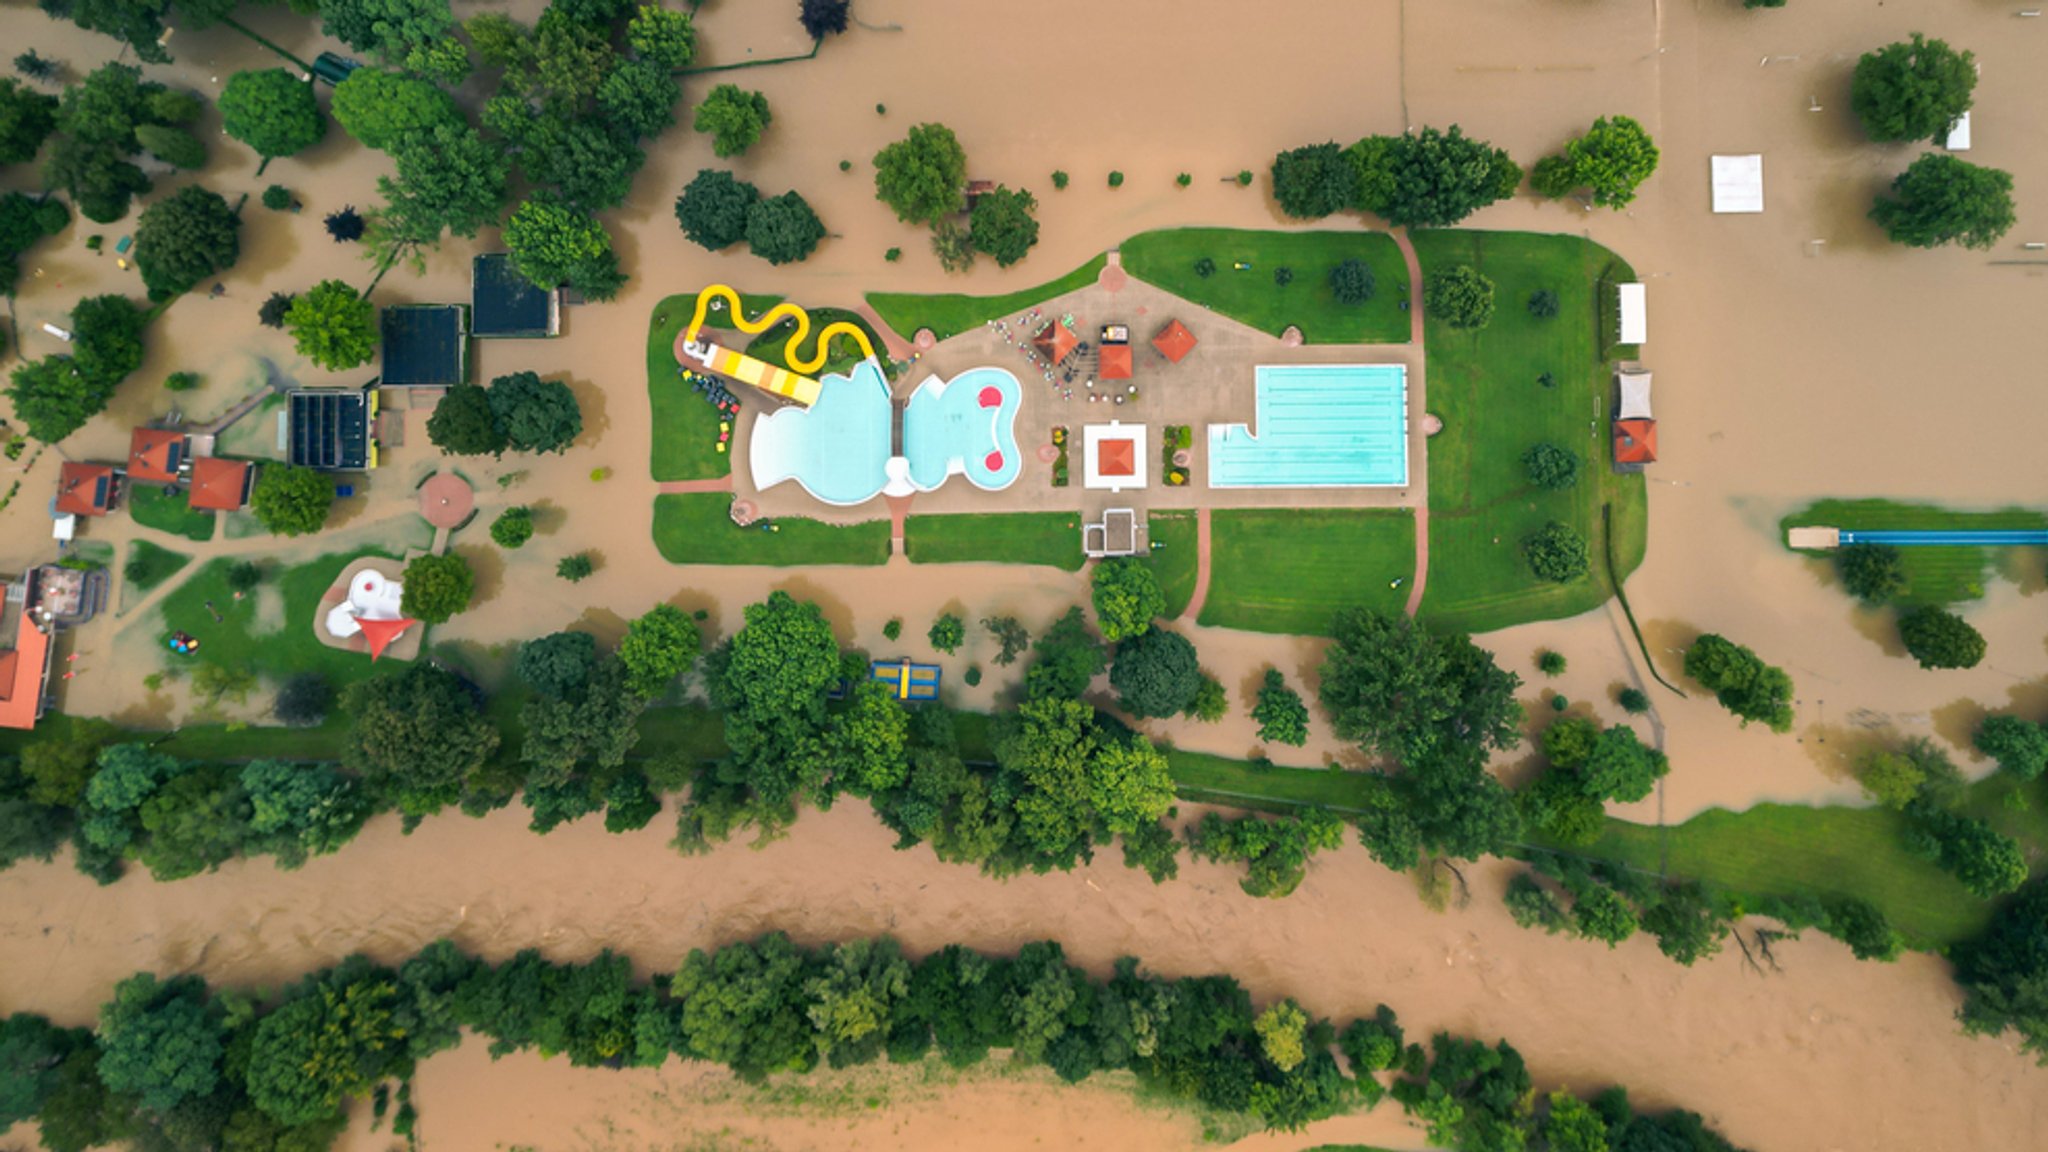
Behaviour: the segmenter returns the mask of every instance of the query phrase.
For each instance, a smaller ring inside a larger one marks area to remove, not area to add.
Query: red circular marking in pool
[[[980,408],[1000,408],[1003,399],[1001,391],[997,386],[985,386],[978,394]]]
[[[991,472],[999,472],[1004,466],[1004,456],[1000,449],[987,454],[984,461],[985,468]]]

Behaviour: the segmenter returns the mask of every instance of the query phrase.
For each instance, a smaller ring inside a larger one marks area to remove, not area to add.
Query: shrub
[[[183,392],[197,389],[204,379],[198,373],[187,371],[170,373],[165,379],[165,389],[172,392]]]
[[[1581,461],[1575,452],[1551,443],[1538,443],[1525,453],[1522,462],[1530,483],[1547,490],[1563,490],[1572,487],[1578,479]]]
[[[1217,266],[1212,258],[1206,256],[1197,259],[1192,268],[1198,277],[1206,279],[1214,274]]]
[[[1055,170],[1051,175],[1051,181],[1056,190],[1063,190],[1068,187],[1070,180],[1069,174],[1063,170]]]
[[[982,673],[979,665],[970,665],[963,675],[964,682],[970,687],[978,686],[982,679]]]
[[[1120,171],[1112,170],[1108,176],[1108,186],[1112,188],[1120,187],[1124,181],[1124,174]]]
[[[927,638],[933,648],[949,655],[954,654],[965,638],[963,621],[956,615],[948,613],[939,617],[929,629]]]
[[[594,561],[586,551],[565,557],[558,563],[556,572],[559,577],[572,583],[579,582],[592,574],[595,568]]]
[[[474,574],[468,563],[459,555],[451,553],[440,555],[423,555],[411,560],[402,574],[401,610],[408,616],[427,624],[443,623],[469,606],[474,593]]]
[[[1590,568],[1590,554],[1586,541],[1575,528],[1560,522],[1553,521],[1528,539],[1524,546],[1525,555],[1533,571],[1541,578],[1559,583],[1566,583],[1584,576]]]
[[[1557,293],[1548,289],[1542,289],[1533,293],[1529,298],[1527,306],[1529,314],[1540,319],[1548,319],[1556,317],[1560,310],[1560,301]]]
[[[1617,695],[1617,702],[1628,714],[1639,715],[1649,712],[1651,703],[1647,694],[1638,688],[1629,687],[1621,690]]]
[[[271,184],[262,192],[261,201],[265,208],[274,211],[290,210],[294,202],[294,196],[290,189],[278,184]]]
[[[521,548],[532,536],[535,530],[530,507],[522,505],[507,508],[494,519],[490,527],[490,534],[493,541],[507,550]]]
[[[887,262],[893,263],[899,261],[902,255],[902,249],[899,247],[891,247],[885,251],[884,259]]]
[[[1553,650],[1545,649],[1538,654],[1536,662],[1538,668],[1544,675],[1553,677],[1564,673],[1568,666],[1568,660],[1563,654]]]
[[[1899,620],[1899,634],[1906,648],[1923,669],[1965,669],[1974,667],[1982,660],[1986,647],[1983,635],[1959,616],[1932,605],[1925,605],[1906,612]]]
[[[1175,182],[1180,188],[1185,188],[1191,185],[1192,181],[1192,177],[1190,173],[1183,172],[1177,175]]]
[[[1880,603],[1904,593],[1908,583],[1901,551],[1894,546],[1868,543],[1856,543],[1840,549],[1834,556],[1837,569],[1846,590],[1852,595],[1868,603]]]
[[[1253,183],[1254,175],[1252,171],[1248,170],[1240,170],[1235,177],[1235,181],[1239,187],[1248,187]]]
[[[1282,674],[1276,669],[1268,668],[1265,673],[1251,716],[1258,724],[1258,737],[1261,741],[1276,742],[1298,747],[1306,743],[1309,716],[1306,706],[1299,694],[1288,687]]]
[[[1228,710],[1228,699],[1226,690],[1221,682],[1204,672],[1195,694],[1182,714],[1205,723],[1214,723],[1220,721]]]
[[[891,641],[897,641],[901,636],[903,625],[900,618],[892,618],[884,624],[882,631],[885,638]]]
[[[1470,266],[1460,265],[1435,272],[1425,283],[1425,307],[1429,315],[1436,316],[1452,329],[1467,330],[1483,329],[1490,321],[1494,311],[1495,283]]]
[[[1276,286],[1284,288],[1292,282],[1294,275],[1292,267],[1280,266],[1274,269],[1273,279]]]
[[[1341,304],[1356,306],[1368,302],[1374,294],[1377,280],[1369,265],[1361,259],[1350,258],[1333,267],[1329,275],[1329,284],[1335,299]]]

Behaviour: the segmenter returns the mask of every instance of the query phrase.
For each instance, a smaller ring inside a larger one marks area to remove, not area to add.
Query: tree
[[[37,92],[10,77],[0,80],[0,165],[25,163],[33,159],[46,139],[56,128],[59,100]]]
[[[342,709],[352,720],[343,748],[343,763],[411,819],[429,815],[461,798],[465,782],[489,760],[501,740],[496,726],[480,714],[477,694],[460,678],[436,665],[422,662],[410,665],[398,675],[373,677],[351,684],[343,694]]]
[[[1362,305],[1370,300],[1375,293],[1376,281],[1373,271],[1365,261],[1357,258],[1349,258],[1332,267],[1328,280],[1333,296],[1338,303],[1350,306]]]
[[[334,699],[334,689],[320,673],[308,672],[294,675],[286,680],[278,691],[272,711],[280,722],[289,727],[309,727],[319,725],[325,718]]]
[[[71,215],[63,202],[52,197],[37,200],[19,192],[0,193],[0,292],[11,292],[19,276],[18,257],[41,240],[59,233],[70,223]]]
[[[1106,665],[1102,645],[1089,634],[1080,608],[1073,607],[1042,634],[1032,646],[1035,658],[1026,675],[1026,694],[1032,698],[1078,699]]]
[[[1616,725],[1603,731],[1578,769],[1586,792],[1597,799],[1636,802],[1648,797],[1657,781],[1669,772],[1668,760],[1663,753],[1642,744],[1632,729],[1624,725]]]
[[[211,1003],[203,979],[188,975],[161,982],[145,971],[116,984],[113,999],[102,1007],[97,1033],[100,1052],[98,1075],[110,1090],[134,1095],[143,1108],[162,1115],[187,1100],[209,1095],[220,1081],[226,1031],[220,1010]]]
[[[521,548],[534,534],[534,523],[531,509],[523,505],[507,508],[494,519],[490,527],[490,535],[495,543],[507,550]]]
[[[320,7],[324,31],[360,51],[373,52],[384,62],[453,86],[462,82],[469,70],[467,51],[454,36],[455,22],[446,0],[323,0]]]
[[[1823,930],[1849,944],[1855,957],[1860,960],[1894,961],[1905,946],[1903,937],[1888,921],[1881,910],[1866,901],[1851,896],[1828,901],[1825,906],[1827,920],[1822,926]]]
[[[980,623],[999,644],[999,652],[991,661],[998,666],[1009,666],[1029,645],[1029,632],[1012,616],[996,616],[981,619]]]
[[[675,203],[675,214],[687,238],[707,250],[718,251],[746,237],[750,211],[761,198],[754,185],[736,179],[730,171],[703,169],[685,187]]]
[[[138,58],[146,62],[159,64],[168,63],[171,59],[163,44],[165,33],[163,21],[171,6],[169,0],[74,0],[61,10],[81,28],[102,33],[122,42],[134,50]]]
[[[909,768],[906,752],[910,717],[890,687],[870,677],[856,682],[847,707],[833,716],[825,738],[835,778],[856,794],[871,797],[904,784]]]
[[[1113,643],[1143,634],[1151,628],[1153,620],[1162,615],[1166,607],[1165,597],[1151,568],[1135,558],[1123,557],[1105,560],[1096,567],[1092,580],[1092,591],[1098,626],[1105,641]]]
[[[418,556],[407,564],[402,575],[401,611],[407,616],[429,625],[443,623],[468,607],[474,594],[474,571],[458,553]]]
[[[1794,684],[1784,671],[1764,663],[1753,651],[1715,634],[1704,634],[1685,652],[1684,673],[1715,693],[1722,706],[1747,721],[1762,721],[1775,732],[1789,732],[1792,723],[1791,702]]]
[[[1639,122],[1627,116],[1597,118],[1586,133],[1568,142],[1563,156],[1547,158],[1536,166],[1532,180],[1540,193],[1557,199],[1580,187],[1589,188],[1593,205],[1620,209],[1633,201],[1637,187],[1655,171],[1660,157],[1654,142]]]
[[[893,938],[881,937],[828,946],[815,962],[818,973],[804,983],[806,1011],[820,1053],[836,1068],[865,1062],[880,1053],[888,1037],[891,1018],[900,1002],[908,995],[912,970]]]
[[[801,0],[799,18],[805,32],[815,40],[823,40],[826,35],[845,32],[847,28],[850,0]]]
[[[1576,453],[1552,443],[1544,442],[1533,446],[1524,454],[1522,462],[1530,483],[1547,490],[1561,490],[1571,488],[1578,479],[1580,460]]]
[[[1996,831],[1987,822],[1935,807],[1922,801],[1912,805],[1908,812],[1916,833],[1924,837],[1939,865],[1958,879],[1975,896],[1987,900],[2015,890],[2028,879],[2025,857],[2017,841]]]
[[[339,1115],[347,1096],[366,1094],[376,1082],[408,1061],[404,1009],[394,974],[357,957],[302,982],[282,1004],[257,1022],[248,1052],[247,1079],[251,1101],[265,1114],[286,1125],[308,1125]]]
[[[641,58],[670,69],[679,69],[688,65],[694,57],[695,41],[691,13],[671,11],[654,4],[644,4],[639,7],[627,26],[627,42],[630,49]]]
[[[1329,142],[1283,151],[1276,156],[1271,169],[1274,195],[1283,213],[1295,219],[1318,219],[1355,206],[1358,194],[1358,172],[1353,162],[1336,143]]]
[[[1852,595],[1870,604],[1881,603],[1905,592],[1908,582],[1901,551],[1892,545],[1865,543],[1846,545],[1835,553],[1835,563],[1846,590]]]
[[[674,605],[658,604],[630,624],[619,648],[619,658],[628,670],[628,685],[631,691],[646,697],[654,697],[664,693],[677,677],[687,674],[697,661],[701,648],[701,639],[695,622]]]
[[[934,649],[949,655],[954,654],[965,638],[964,622],[956,615],[949,613],[940,616],[931,627],[928,633],[928,640]]]
[[[518,678],[540,695],[564,699],[579,697],[589,684],[597,662],[595,639],[589,633],[561,631],[526,642],[521,647],[515,664]]]
[[[1000,185],[993,190],[979,194],[970,212],[969,239],[975,250],[993,258],[999,266],[1007,268],[1022,259],[1039,240],[1039,224],[1033,215],[1037,202],[1028,190],[1013,190]]]
[[[366,221],[351,205],[343,208],[327,215],[323,220],[323,226],[333,240],[340,243],[354,242],[362,237],[366,229]]]
[[[238,219],[221,196],[197,185],[189,185],[144,210],[136,226],[135,259],[152,300],[168,300],[233,265],[239,254]]]
[[[98,385],[79,372],[74,357],[53,356],[19,365],[13,371],[8,392],[16,416],[25,426],[30,435],[46,443],[54,443],[68,436],[104,408],[111,394],[111,389]]]
[[[1524,544],[1524,551],[1532,570],[1542,579],[1564,584],[1586,575],[1590,565],[1590,553],[1586,542],[1576,529],[1560,522],[1553,521],[1527,539]]]
[[[1513,195],[1523,174],[1505,150],[1465,137],[1456,124],[1447,133],[1431,127],[1396,137],[1367,137],[1348,151],[1357,175],[1356,206],[1398,227],[1450,227],[1481,208]]]
[[[251,496],[251,510],[268,531],[278,535],[295,536],[320,530],[325,524],[334,500],[334,484],[326,475],[309,468],[273,463],[260,469]]]
[[[745,609],[745,626],[732,639],[722,678],[734,701],[746,717],[766,721],[776,717],[818,715],[825,693],[840,671],[837,641],[817,605],[792,598],[787,592],[775,591],[766,600]]]
[[[1880,194],[1869,214],[1893,242],[1926,249],[1956,242],[1973,249],[1988,249],[2013,227],[2016,217],[2011,195],[2012,177],[2005,171],[1974,165],[1948,154],[1923,154],[1892,182],[1889,196]]]
[[[519,272],[539,288],[555,288],[569,283],[594,300],[610,299],[624,282],[609,236],[602,225],[587,213],[577,211],[559,194],[544,188],[534,193],[515,211],[504,226],[503,239]]]
[[[1494,314],[1495,285],[1491,280],[1469,265],[1457,265],[1434,272],[1425,282],[1424,303],[1427,314],[1442,320],[1450,329],[1475,330],[1485,328]]]
[[[774,265],[799,262],[809,257],[826,234],[825,226],[805,199],[793,190],[776,197],[762,199],[753,204],[747,215],[746,238],[753,253]]]
[[[1119,705],[1135,716],[1163,718],[1178,714],[1189,706],[1200,686],[1201,676],[1195,648],[1184,636],[1162,629],[1150,629],[1119,642],[1110,670],[1111,685],[1119,692]]]
[[[656,136],[674,122],[674,107],[681,95],[681,89],[668,68],[649,61],[627,60],[617,64],[605,77],[599,88],[597,98],[600,112],[638,137]]]
[[[358,367],[374,359],[380,340],[375,305],[342,280],[328,279],[295,297],[283,320],[286,330],[292,335],[297,351],[325,370],[338,371]]]
[[[108,391],[140,367],[144,353],[142,337],[149,316],[126,296],[116,294],[84,298],[72,310],[74,356],[78,370],[90,381]]]
[[[507,446],[507,440],[493,413],[490,395],[484,387],[464,382],[450,387],[437,402],[427,421],[427,430],[430,441],[444,452],[457,455],[501,455]]]
[[[1518,741],[1522,712],[1513,695],[1521,678],[1496,666],[1490,655],[1463,636],[1434,637],[1406,617],[1349,608],[1336,616],[1331,633],[1334,639],[1321,671],[1320,697],[1336,734],[1372,753],[1414,768],[1425,763],[1451,767],[1436,754],[1452,747],[1476,751],[1512,748]]]
[[[251,805],[249,850],[274,855],[280,868],[296,869],[312,856],[333,853],[355,836],[372,810],[356,781],[325,764],[306,765],[259,759],[243,767],[238,780]]]
[[[379,216],[402,225],[405,234],[423,244],[437,243],[442,231],[472,238],[481,228],[497,224],[505,204],[509,159],[501,143],[486,140],[464,121],[436,124],[421,132],[399,137],[389,150],[395,162],[396,178],[379,178],[378,187],[388,204]]]
[[[1930,40],[1915,32],[1909,41],[1896,42],[1862,56],[1851,80],[1850,104],[1868,136],[1878,142],[1925,140],[1940,144],[1955,123],[1970,108],[1977,79],[1973,53],[1956,51],[1940,39]]]
[[[941,124],[926,123],[912,127],[905,139],[889,144],[874,156],[876,196],[908,224],[935,224],[965,207],[966,157],[953,132]]]
[[[1290,1072],[1302,1064],[1307,1055],[1306,1048],[1309,1017],[1293,1000],[1283,1000],[1272,1005],[1254,1020],[1254,1031],[1259,1038],[1261,1050],[1268,1061],[1281,1072]]]
[[[534,372],[519,372],[492,379],[487,396],[494,420],[504,436],[506,446],[515,451],[538,452],[563,452],[583,430],[581,413],[573,392],[561,381],[544,381]]]
[[[1258,724],[1258,739],[1298,747],[1305,745],[1308,729],[1308,711],[1299,694],[1288,687],[1282,674],[1276,669],[1268,668],[1265,673],[1251,716]]]
[[[2039,777],[2048,766],[2048,729],[2013,715],[1995,714],[1986,717],[1974,735],[1973,743],[1977,750],[1993,758],[2001,770],[2027,782]]]
[[[230,77],[218,100],[224,128],[228,135],[252,147],[261,157],[272,158],[293,155],[320,141],[326,131],[326,121],[319,110],[312,84],[281,68],[239,72]]]
[[[1899,752],[1883,749],[1872,749],[1859,758],[1857,764],[1857,777],[1866,795],[1883,806],[1895,810],[1903,810],[1918,797],[1926,779],[1926,771],[1912,758]]]
[[[1566,1090],[1550,1093],[1548,1100],[1549,1106],[1540,1124],[1543,1147],[1550,1152],[1609,1152],[1608,1125],[1593,1108]]]
[[[1024,702],[1015,713],[1001,719],[994,746],[999,769],[1016,783],[1011,805],[1017,818],[1013,838],[1020,861],[1039,872],[1071,868],[1088,845],[1094,814],[1090,806],[1091,770],[1101,746],[1090,706],[1069,699],[1037,699]]]
[[[573,554],[562,559],[558,564],[556,570],[558,577],[574,583],[586,578],[594,572],[595,566],[589,554],[587,552]]]
[[[428,80],[372,67],[354,69],[333,91],[331,105],[334,117],[348,134],[367,147],[386,151],[407,137],[431,135],[432,129],[444,125],[460,125],[464,123],[460,110],[448,93]]]
[[[2039,927],[2048,920],[2048,877],[2028,883],[2018,895],[1997,908],[1982,935],[1959,943],[1951,949],[1957,983],[1964,989],[1965,1001],[1958,1015],[1967,1033],[1997,1037],[2009,1029],[2018,1033],[2021,1049],[2040,1061],[2048,1051],[2048,936]]]
[[[1959,616],[1934,605],[1923,605],[1905,612],[1899,619],[1900,638],[1907,650],[1924,669],[1968,669],[1980,663],[1987,648],[1983,635]]]
[[[1622,897],[1611,888],[1596,881],[1589,880],[1573,890],[1574,902],[1571,910],[1576,929],[1581,936],[1605,942],[1612,948],[1631,937],[1639,926],[1635,912]]]
[[[767,100],[761,93],[742,89],[737,85],[726,83],[714,86],[696,110],[693,125],[696,131],[712,135],[714,155],[722,159],[744,154],[761,136],[772,120]]]

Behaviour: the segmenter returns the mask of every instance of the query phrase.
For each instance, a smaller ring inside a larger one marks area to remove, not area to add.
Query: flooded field
[[[1531,162],[1604,112],[1641,118],[1664,149],[1661,171],[1623,214],[1523,198],[1479,213],[1472,227],[1581,232],[1627,256],[1648,284],[1664,458],[1651,474],[1650,554],[1628,588],[1656,660],[1675,681],[1677,649],[1698,632],[1721,631],[1791,670],[1801,692],[1794,734],[1743,728],[1710,701],[1652,690],[1672,777],[1631,815],[1649,821],[1762,800],[1853,800],[1840,752],[1873,725],[1964,740],[1977,706],[2044,711],[2043,574],[1996,582],[1965,613],[1991,639],[1987,661],[1972,672],[1923,673],[1811,563],[1782,550],[1776,520],[1820,496],[1893,496],[1979,507],[2037,500],[2045,267],[2018,247],[2040,237],[2048,164],[2039,53],[2048,22],[2014,20],[2008,5],[1879,6],[1830,0],[1746,13],[1735,2],[1559,4],[1545,0],[1378,0],[1273,9],[1157,0],[1016,7],[858,0],[855,28],[809,61],[734,74],[769,97],[775,124],[736,170],[769,192],[800,189],[834,233],[807,264],[782,267],[688,245],[669,210],[681,183],[713,161],[705,138],[680,126],[658,140],[625,208],[606,215],[631,280],[616,303],[570,309],[560,340],[477,343],[475,378],[526,369],[568,378],[585,410],[586,435],[564,456],[467,465],[485,515],[514,502],[543,508],[541,536],[481,567],[482,602],[436,636],[494,646],[576,622],[608,636],[655,601],[707,608],[719,633],[774,586],[820,601],[845,641],[881,650],[883,622],[1011,612],[1037,627],[1085,594],[1082,578],[1046,568],[676,569],[652,550],[643,350],[649,310],[665,295],[716,279],[817,304],[853,305],[868,290],[1005,292],[1055,277],[1137,231],[1183,224],[1284,227],[1264,189],[1228,182],[1284,146],[1457,121]],[[445,932],[494,956],[533,942],[574,957],[611,943],[654,970],[693,946],[780,926],[807,940],[892,930],[916,950],[957,939],[991,948],[1056,936],[1094,970],[1131,951],[1167,972],[1231,970],[1263,997],[1290,995],[1331,1016],[1393,1002],[1413,1025],[1508,1036],[1546,1079],[1588,1088],[1624,1078],[1647,1100],[1687,1104],[1753,1148],[2025,1148],[2043,1121],[2041,1073],[1999,1044],[1958,1037],[1944,965],[1925,956],[1874,967],[1821,939],[1780,949],[1786,972],[1763,979],[1726,955],[1688,973],[1639,940],[1614,952],[1519,932],[1498,908],[1498,875],[1478,869],[1472,908],[1439,918],[1355,848],[1336,856],[1287,902],[1251,902],[1223,872],[1200,865],[1162,889],[1111,862],[1080,875],[997,884],[903,853],[861,812],[806,816],[787,843],[686,862],[666,851],[660,826],[624,839],[579,826],[537,841],[516,814],[436,821],[409,839],[384,820],[342,854],[291,876],[247,866],[168,886],[135,879],[103,892],[61,867],[0,874],[0,1009],[33,1005],[82,1023],[115,978],[144,965],[270,985],[359,948],[389,959]],[[131,426],[171,410],[208,420],[269,379],[360,384],[313,368],[255,318],[263,298],[332,276],[366,284],[370,265],[320,230],[327,211],[372,205],[388,161],[340,133],[255,177],[255,155],[215,131],[201,123],[213,156],[200,182],[251,202],[224,296],[181,299],[149,333],[149,360],[102,417],[33,464],[0,520],[0,571],[48,557],[46,502],[60,459],[120,459]],[[435,1148],[661,1146],[694,1124],[731,1126],[734,1147],[952,1147],[990,1114],[1025,1142],[1181,1147],[1194,1136],[1111,1095],[974,1083],[860,1120],[765,1117],[723,1104],[671,1123],[659,1102],[703,1089],[703,1072],[588,1078],[526,1059],[490,1066],[475,1048],[434,1061],[421,1079],[425,1132]],[[1998,251],[1893,249],[1864,217],[1870,196],[1920,150],[1862,143],[1846,101],[1855,56],[1918,29],[1975,51],[1983,65],[1971,159],[2014,172],[2021,225]],[[873,200],[869,156],[930,118],[956,129],[975,174],[1036,191],[1044,242],[1018,267],[946,277],[921,237]],[[1483,637],[1509,668],[1618,720],[1612,689],[1646,679],[1612,610]],[[62,318],[81,294],[142,289],[82,237],[132,233],[134,221],[82,222],[28,253],[14,312],[27,356],[59,350],[37,327]],[[81,636],[66,709],[176,722],[184,706],[142,686],[155,652],[133,626],[148,603]],[[698,13],[706,63],[806,51],[791,5],[714,0]],[[354,541],[403,532],[413,483],[436,465],[418,412],[346,518]],[[1189,629],[1235,706],[1268,663],[1313,688],[1316,641]],[[228,30],[180,31],[164,79],[217,95],[228,74],[276,60]],[[80,75],[114,55],[114,43],[10,3],[0,28]],[[1707,157],[1719,151],[1766,155],[1766,213],[1721,218],[1708,213]],[[471,243],[458,242],[382,282],[379,302],[466,300]],[[285,8],[248,9],[247,22],[303,56],[330,45]],[[1180,746],[1246,756],[1253,728],[1240,711],[1222,725],[1173,733]],[[256,538],[212,545],[297,560],[337,545]],[[252,200],[271,181],[297,190],[302,214],[267,213]],[[599,572],[574,587],[553,577],[558,558],[589,549]],[[1541,683],[1532,656],[1547,646],[1572,658],[1565,678]],[[1291,764],[1346,757],[1323,729]],[[158,386],[178,369],[204,373],[204,389],[174,396]],[[994,675],[959,702],[985,708],[1006,683]],[[87,531],[118,545],[132,533],[118,516]],[[624,1112],[643,1127],[608,1134],[593,1125]],[[34,173],[15,167],[0,186],[35,187]]]

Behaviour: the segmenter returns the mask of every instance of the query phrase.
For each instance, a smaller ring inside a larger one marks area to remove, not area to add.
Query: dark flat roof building
[[[389,387],[451,386],[468,381],[469,307],[457,304],[388,305],[381,312],[382,360],[381,383]]]
[[[558,335],[560,323],[559,293],[536,286],[518,272],[507,253],[489,253],[476,256],[473,261],[472,335],[478,338],[543,338]]]
[[[288,393],[289,460],[293,464],[326,471],[361,471],[375,466],[375,450],[370,431],[376,410],[375,389],[367,385],[359,389],[308,389]]]

